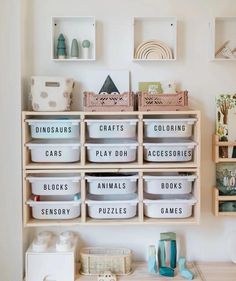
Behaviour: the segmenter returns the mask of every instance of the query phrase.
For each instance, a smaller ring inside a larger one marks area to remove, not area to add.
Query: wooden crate
[[[83,102],[84,110],[85,111],[91,112],[91,111],[95,112],[104,111],[133,111],[134,109],[134,93],[130,92],[125,92],[121,94],[97,94],[93,92],[84,92]]]
[[[188,91],[184,91],[174,94],[152,94],[145,92],[138,92],[138,110],[141,111],[150,111],[171,110],[183,110],[187,109],[188,105]]]

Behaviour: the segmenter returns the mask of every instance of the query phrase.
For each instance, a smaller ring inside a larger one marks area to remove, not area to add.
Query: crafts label
[[[124,125],[120,124],[122,125],[118,124],[111,124],[113,125],[107,124],[103,124],[99,126],[99,131],[102,132],[123,132],[124,130]]]
[[[70,209],[64,208],[42,208],[41,211],[41,215],[45,216],[58,215],[69,215],[70,213]]]

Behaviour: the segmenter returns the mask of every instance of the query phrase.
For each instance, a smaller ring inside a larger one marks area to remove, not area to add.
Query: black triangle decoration
[[[120,93],[113,81],[110,76],[111,75],[108,75],[100,91],[99,90],[99,94],[103,93],[104,92],[110,94],[114,92],[116,93]]]

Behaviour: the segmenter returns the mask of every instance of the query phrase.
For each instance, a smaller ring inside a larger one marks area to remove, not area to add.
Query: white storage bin
[[[182,162],[191,161],[193,157],[194,147],[195,149],[196,143],[195,142],[184,140],[179,140],[179,142],[171,142],[167,139],[168,140],[161,140],[157,143],[153,142],[148,142],[144,143],[144,158],[146,161],[155,162]]]
[[[74,162],[79,161],[80,157],[80,144],[78,141],[74,140],[61,140],[55,139],[57,140],[34,140],[26,144],[26,146],[30,149],[31,153],[31,158],[32,162]]]
[[[85,178],[87,182],[87,189],[88,193],[97,195],[116,194],[126,194],[135,193],[137,189],[137,185],[138,175],[136,174],[113,174],[109,173],[111,174],[102,174],[98,175],[98,174],[86,176]]]
[[[104,141],[96,142],[91,142],[84,144],[87,148],[87,153],[88,161],[93,162],[99,163],[102,162],[112,163],[123,162],[132,162],[136,160],[138,142],[130,140],[121,140],[117,141],[111,140],[102,140]]]
[[[27,179],[31,184],[32,194],[39,195],[71,195],[79,193],[81,188],[80,181],[81,177],[77,174],[35,174],[28,176]]]
[[[143,176],[144,182],[144,189],[145,193],[154,194],[186,194],[190,193],[192,189],[192,185],[196,177],[195,175],[191,175],[178,173],[159,173],[157,174],[150,174]]]
[[[61,201],[55,201],[59,199],[51,196],[49,197],[44,196],[46,197],[41,197],[40,201],[27,200],[27,204],[31,207],[32,207],[32,214],[33,218],[40,219],[49,219],[47,220],[56,219],[71,219],[76,218],[80,216],[80,210],[81,200],[73,200],[72,197],[64,197],[64,202],[62,198]]]
[[[29,125],[31,129],[31,134],[32,138],[39,139],[57,139],[64,138],[62,139],[73,138],[79,138],[80,136],[80,120],[76,119],[27,119],[26,121]]]
[[[154,195],[150,196],[146,195],[144,201],[144,213],[146,217],[153,218],[186,218],[191,216],[192,214],[192,209],[193,205],[197,202],[193,196],[192,198],[192,195],[172,196],[163,195],[155,196]]]
[[[195,118],[165,118],[161,119],[144,119],[144,136],[150,138],[162,138],[169,137],[173,138],[186,137],[191,137],[192,133],[192,128],[193,124],[198,120]]]
[[[91,138],[99,138],[97,139],[104,138],[135,138],[136,136],[137,125],[138,119],[123,119],[125,120],[119,119],[96,119],[98,120],[90,119],[84,120],[87,124],[88,137]]]
[[[114,196],[108,195],[89,195],[87,201],[86,199],[86,203],[88,206],[88,213],[89,217],[96,219],[127,219],[136,216],[137,212],[137,205],[138,203],[137,194],[128,194],[124,195],[118,195]]]
[[[63,111],[70,110],[72,94],[73,86],[74,88],[74,83],[73,79],[69,78],[59,77],[51,77],[35,76],[31,78],[31,91],[32,107],[34,111]]]

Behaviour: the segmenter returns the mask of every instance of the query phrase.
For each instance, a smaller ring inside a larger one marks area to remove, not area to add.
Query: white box
[[[34,140],[26,144],[26,146],[30,149],[31,153],[31,158],[32,162],[76,162],[80,160],[80,145],[79,141],[75,140],[64,140],[57,139],[53,140]]]
[[[186,194],[191,192],[193,183],[196,178],[196,175],[190,175],[182,173],[175,173],[168,172],[164,173],[152,174],[147,174],[143,176],[144,184],[144,191],[145,193],[154,194]]]
[[[75,236],[67,241],[63,239],[59,242],[58,238],[54,236],[50,237],[46,240],[41,238],[39,234],[39,237],[36,237],[33,242],[28,249],[25,256],[25,265],[26,281],[74,281],[76,272],[77,252],[77,237]],[[65,248],[64,250],[60,247],[60,243]],[[69,245],[66,250],[65,244]]]
[[[73,200],[72,196],[71,198],[62,196],[58,197],[50,196],[41,196],[41,197],[40,201],[28,200],[27,203],[31,208],[32,206],[32,217],[36,219],[45,219],[49,220],[54,219],[73,219],[79,217],[81,212],[80,208],[81,204],[81,200]]]
[[[137,205],[138,203],[137,194],[128,194],[126,195],[117,195],[113,196],[109,195],[89,195],[87,201],[86,199],[86,203],[88,207],[88,216],[95,219],[127,219],[136,216],[137,212]]]
[[[170,142],[167,138],[166,140],[159,140],[158,143],[149,141],[144,143],[144,158],[146,161],[153,162],[184,162],[191,161],[193,157],[193,155],[194,149],[197,144],[195,142],[184,140],[179,140],[174,142]]]
[[[144,136],[150,138],[163,138],[168,137],[172,138],[191,137],[192,135],[192,130],[193,124],[198,120],[195,118],[164,118],[162,119],[144,119]]]
[[[174,196],[160,195],[156,196],[152,195],[146,195],[144,201],[144,213],[146,217],[153,218],[186,218],[191,216],[192,214],[192,209],[193,205],[197,202],[195,198],[190,195]]]
[[[80,193],[81,187],[80,182],[81,178],[79,174],[45,174],[41,173],[43,174],[33,174],[27,177],[27,179],[31,184],[31,186],[32,194],[37,195],[71,195],[75,194]]]
[[[34,76],[31,79],[31,89],[32,107],[34,111],[63,111],[70,110],[72,94],[72,91],[74,86],[74,82],[72,78],[58,77]]]
[[[135,138],[136,136],[137,127],[138,119],[106,119],[88,119],[84,121],[88,124],[87,125],[88,137],[91,138],[123,138]]]
[[[111,140],[102,140],[104,141],[96,142],[91,142],[91,141],[85,144],[87,148],[87,153],[88,161],[100,163],[101,162],[111,163],[124,162],[132,162],[136,160],[137,156],[137,152],[138,142],[130,140],[121,140],[117,141]]]
[[[120,173],[114,174],[108,173],[106,174],[98,174],[90,175],[85,177],[87,184],[87,189],[88,193],[97,195],[118,194],[126,194],[135,193],[137,189],[137,185],[138,175],[136,174]]]
[[[76,119],[26,119],[26,121],[29,125],[31,129],[31,134],[32,138],[37,139],[58,139],[79,138],[80,136],[80,120]]]

